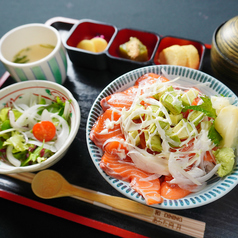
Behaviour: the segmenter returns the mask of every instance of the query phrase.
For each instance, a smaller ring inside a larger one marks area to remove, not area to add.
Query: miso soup
[[[28,47],[21,50],[14,56],[13,61],[15,63],[29,63],[37,61],[45,57],[51,53],[55,47],[53,45],[47,44],[37,44]]]

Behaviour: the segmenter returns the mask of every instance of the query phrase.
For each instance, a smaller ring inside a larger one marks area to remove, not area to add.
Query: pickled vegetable
[[[130,39],[129,41],[125,43],[120,45],[119,48],[120,56],[124,58],[140,62],[143,62],[148,60],[148,51],[145,45],[141,44],[143,43],[135,37],[130,37]]]
[[[95,37],[89,40],[87,39],[85,39],[81,41],[77,44],[77,48],[79,48],[88,51],[92,52],[97,53],[101,52],[105,50],[108,44],[106,40],[104,38],[100,37]]]
[[[215,129],[219,132],[223,139],[222,141],[222,145],[225,147],[233,147],[236,141],[237,132],[238,116],[238,109],[237,107],[233,105],[229,105],[229,106],[224,107],[220,112],[215,120]]]
[[[77,48],[79,48],[87,51],[96,52],[95,46],[94,45],[92,41],[90,40],[83,40],[81,41],[77,44]]]
[[[95,47],[95,49],[97,53],[101,52],[105,50],[107,46],[108,45],[106,40],[100,37],[96,37],[92,39],[91,40]]]

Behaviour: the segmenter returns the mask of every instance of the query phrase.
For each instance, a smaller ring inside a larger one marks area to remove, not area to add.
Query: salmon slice
[[[121,155],[125,154],[125,156],[128,152],[128,150],[124,142],[125,142],[125,138],[121,136],[116,136],[110,139],[106,142],[105,141],[104,148],[105,152],[116,155]]]
[[[170,184],[166,181],[163,181],[161,185],[161,196],[162,196],[167,199],[175,200],[180,199],[186,196],[191,193],[189,190],[184,190],[186,189],[181,188],[176,184]]]
[[[150,205],[157,204],[163,202],[163,198],[160,195],[160,182],[158,178],[154,179],[149,177],[153,175],[153,174],[148,173],[141,170],[136,167],[135,166],[132,161],[127,155],[125,159],[120,159],[120,157],[115,155],[116,154],[112,154],[105,152],[100,162],[100,166],[108,175],[120,180],[124,181],[129,182],[131,187],[145,198],[147,204]]]
[[[124,107],[127,111],[130,108],[136,95],[138,90],[138,86],[141,86],[147,84],[151,84],[155,83],[158,79],[159,77],[162,82],[166,82],[170,80],[164,77],[157,74],[151,73],[147,73],[142,76],[136,80],[135,84],[136,85],[131,87],[124,91],[115,93],[106,97],[101,100],[100,104],[102,108],[104,111],[109,108],[113,107],[120,110]]]
[[[168,79],[160,75],[153,73],[148,73],[146,74],[145,74],[138,78],[135,83],[135,86],[139,86],[147,84],[155,84],[153,83],[157,82],[157,81],[159,77],[162,82],[165,82],[170,81]]]
[[[109,139],[113,137],[118,136],[124,137],[124,136],[121,130],[120,123],[117,123],[117,122],[120,118],[121,115],[117,112],[113,110],[109,109],[108,109],[100,116],[99,117],[93,126],[91,131],[90,134],[90,138],[95,144],[97,146],[102,149],[105,142]],[[109,127],[109,129],[107,129],[107,125],[110,124]]]
[[[138,87],[133,86],[124,91],[115,93],[106,97],[101,100],[100,104],[102,108],[104,111],[112,107],[120,110],[123,108],[129,109],[130,108],[132,104],[134,99],[137,92]]]
[[[128,150],[126,147],[124,135],[121,130],[119,121],[120,117],[120,112],[124,107],[127,111],[131,106],[138,93],[139,86],[155,83],[160,76],[162,82],[170,81],[169,80],[159,75],[153,73],[149,73],[142,76],[136,81],[135,85],[122,92],[118,92],[106,97],[101,100],[100,104],[104,112],[97,120],[90,133],[90,139],[100,148],[105,152],[101,159],[100,164],[101,169],[107,174],[117,179],[129,182],[131,187],[145,198],[147,204],[150,205],[162,203],[163,199],[160,194],[161,187],[160,184],[160,180],[150,173],[143,171],[136,167],[131,158],[127,156]],[[113,123],[113,121],[118,121],[118,123]]]

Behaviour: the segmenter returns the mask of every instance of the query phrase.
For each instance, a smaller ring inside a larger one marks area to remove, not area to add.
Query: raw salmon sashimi
[[[129,182],[131,187],[145,198],[147,204],[150,205],[160,203],[164,200],[162,198],[160,195],[160,180],[157,178],[153,179],[149,179],[153,174],[148,173],[141,170],[135,167],[131,159],[127,156],[125,159],[121,159],[119,156],[105,152],[100,162],[100,166],[108,175],[113,177],[124,181]]]
[[[124,135],[120,127],[119,121],[121,116],[119,112],[123,109],[129,110],[136,96],[143,92],[138,92],[139,86],[155,83],[160,76],[152,73],[148,73],[137,80],[134,86],[131,87],[124,91],[115,93],[102,99],[100,104],[104,112],[97,120],[90,133],[90,139],[100,148],[105,152],[100,163],[100,167],[109,175],[115,178],[117,178],[130,183],[131,187],[144,197],[148,205],[160,203],[164,200],[160,197],[160,180],[152,174],[141,170],[135,166],[133,162],[129,156],[127,156],[128,151],[125,145],[125,140]],[[168,81],[161,76],[162,82]]]
[[[130,108],[137,93],[137,89],[139,88],[134,86],[124,91],[115,93],[106,97],[101,100],[100,104],[102,108],[104,111],[112,107],[120,110],[123,108],[129,109]]]
[[[124,136],[121,130],[120,123],[117,121],[120,120],[121,115],[116,111],[111,109],[108,109],[98,118],[95,124],[94,124],[90,133],[90,138],[95,144],[97,146],[102,149],[105,142],[109,139],[115,136],[119,136],[124,137]]]
[[[110,154],[118,155],[123,158],[125,158],[127,153],[128,153],[128,150],[125,144],[125,140],[124,136],[122,136],[118,135],[120,136],[116,136],[109,139],[104,143],[104,148],[103,146],[104,151]]]
[[[171,184],[166,181],[163,181],[161,185],[161,196],[162,196],[167,199],[179,199],[184,197],[191,193],[191,192],[182,188],[181,188],[176,184]]]
[[[160,82],[165,82],[169,81],[168,79],[164,77],[154,73],[149,73],[145,74],[138,78],[135,83],[135,86],[139,86],[147,84],[154,84],[159,79],[162,81]]]
[[[106,97],[101,100],[100,104],[102,108],[104,111],[109,108],[113,107],[120,110],[124,107],[127,111],[130,108],[135,98],[135,97],[138,93],[138,87],[147,84],[152,84],[156,82],[160,78],[161,82],[165,82],[169,81],[168,79],[164,77],[157,74],[151,73],[149,73],[142,76],[136,80],[135,85],[124,91],[115,93]]]

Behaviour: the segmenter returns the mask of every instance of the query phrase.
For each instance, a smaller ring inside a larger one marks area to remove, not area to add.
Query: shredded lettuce
[[[28,164],[30,162],[34,163],[35,162],[36,162],[38,157],[40,157],[41,150],[42,150],[44,146],[44,142],[43,141],[42,145],[36,148],[32,154],[30,151],[30,154],[27,160],[23,161],[22,166],[24,166]]]
[[[10,109],[9,107],[5,108],[2,108],[0,111],[0,120],[3,122],[8,119],[8,113]]]
[[[4,130],[6,130],[11,128],[10,120],[8,119],[4,121],[1,123],[1,128],[2,132]]]
[[[12,145],[14,149],[13,151],[23,151],[28,150],[29,146],[25,143],[25,140],[22,134],[21,134],[17,131],[13,131],[12,134],[12,136],[3,143],[3,146],[10,145]]]
[[[49,112],[53,113],[57,113],[59,116],[63,116],[64,111],[65,107],[65,102],[64,102],[58,97],[56,97],[56,101],[44,108],[45,110],[46,108]],[[38,112],[40,113],[38,114],[41,114],[43,110]],[[70,104],[70,99],[69,102]]]

